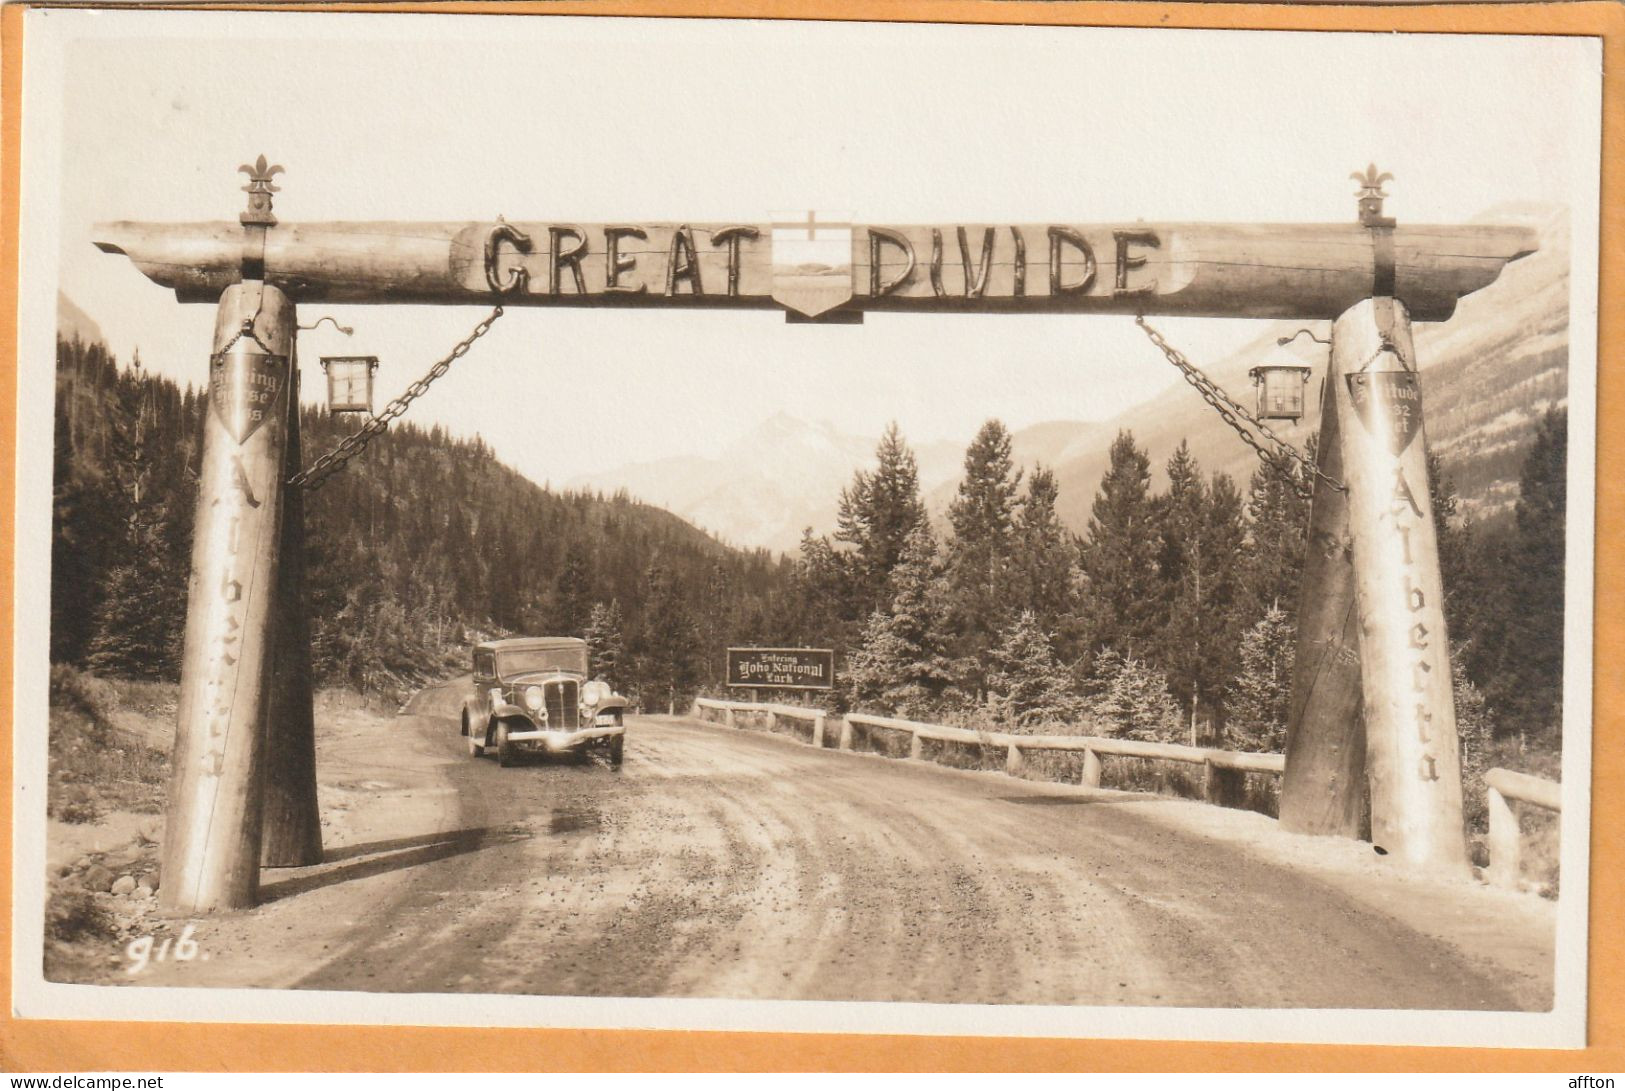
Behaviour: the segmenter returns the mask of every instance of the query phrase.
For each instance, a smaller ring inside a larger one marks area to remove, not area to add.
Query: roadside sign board
[[[833,688],[834,654],[832,649],[787,648],[729,648],[727,652],[727,685],[731,687],[811,689],[827,690]]]

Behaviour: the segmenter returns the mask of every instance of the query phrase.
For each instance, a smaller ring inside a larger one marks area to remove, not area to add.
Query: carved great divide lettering
[[[804,314],[815,315],[854,300],[885,307],[893,301],[986,301],[1083,297],[1140,299],[1187,286],[1194,269],[1178,260],[1181,242],[1148,229],[1081,228],[1067,225],[908,227],[858,227],[810,222],[806,225],[778,223],[766,230],[750,225],[548,225],[539,238],[506,222],[489,227],[482,242],[479,282],[511,299],[655,295],[669,301],[773,299]],[[459,272],[465,284],[473,279],[472,269]]]
[[[1202,224],[952,223],[936,225],[838,225],[849,234],[849,260],[803,262],[776,255],[796,233],[783,223],[497,222],[474,223],[283,223],[265,232],[264,276],[296,301],[476,304],[494,300],[520,305],[790,308],[813,316],[828,309],[905,311],[1159,314],[1302,319],[1333,318],[1372,293],[1377,259],[1371,232],[1359,224]],[[1442,320],[1453,312],[1457,298],[1492,283],[1506,263],[1536,250],[1533,230],[1508,226],[1399,226],[1390,233],[1395,290],[1417,319]],[[181,301],[212,302],[241,276],[241,227],[226,223],[154,224],[99,224],[94,237],[103,251],[127,254],[152,280],[174,289]]]

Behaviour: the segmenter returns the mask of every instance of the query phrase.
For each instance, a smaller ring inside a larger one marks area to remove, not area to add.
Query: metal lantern
[[[1258,418],[1262,420],[1285,420],[1295,422],[1304,417],[1305,390],[1313,368],[1294,362],[1283,362],[1256,366],[1248,373],[1255,386],[1257,396],[1256,409]]]
[[[378,367],[378,358],[374,356],[322,356],[321,364],[327,376],[329,410],[334,413],[355,412],[371,414],[373,373]]]

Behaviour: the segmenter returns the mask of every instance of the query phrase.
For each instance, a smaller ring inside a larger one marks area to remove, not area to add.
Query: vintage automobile
[[[529,637],[488,641],[473,649],[473,691],[464,704],[461,720],[470,753],[476,757],[494,749],[500,767],[513,765],[522,751],[585,754],[597,749],[605,754],[612,765],[619,766],[623,761],[626,700],[602,680],[588,680],[588,650],[584,640],[567,637]]]

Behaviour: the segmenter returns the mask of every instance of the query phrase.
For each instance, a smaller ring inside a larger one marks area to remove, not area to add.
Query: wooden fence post
[[[274,673],[271,682],[270,709],[266,726],[262,866],[293,867],[314,865],[323,861],[317,786],[312,671],[305,579],[304,489],[288,488],[284,502],[275,629]],[[299,411],[299,376],[296,350],[291,376],[284,472],[285,479],[300,471],[302,459]]]
[[[296,308],[279,289],[256,280],[229,285],[220,299],[211,360],[176,735],[165,816],[160,903],[167,912],[189,914],[253,906],[257,896],[261,850],[263,744],[273,640],[270,630],[277,598],[286,426]]]
[[[1241,770],[1222,767],[1210,761],[1204,763],[1204,799],[1210,804],[1227,807],[1238,807],[1243,803],[1245,796],[1245,773]]]
[[[920,759],[922,755],[922,741],[920,735],[916,732],[911,732],[910,737],[910,743],[909,758],[916,760]]]
[[[1305,560],[1298,601],[1298,624],[1279,811],[1281,828],[1291,832],[1359,838],[1364,831],[1366,807],[1365,742],[1362,716],[1358,618],[1356,608],[1347,496],[1325,478],[1342,481],[1341,421],[1336,386],[1342,381],[1336,367],[1328,367],[1322,396],[1317,461],[1324,476],[1314,479]]]
[[[1495,787],[1486,787],[1488,818],[1488,842],[1489,860],[1484,876],[1492,885],[1515,889],[1521,870],[1521,835],[1517,813],[1511,802]]]
[[[1010,745],[1007,750],[1005,769],[1006,775],[1019,776],[1024,764],[1022,752],[1016,745]]]
[[[823,748],[825,744],[825,725],[826,717],[824,713],[819,713],[813,719],[812,745],[816,748]]]
[[[838,740],[838,749],[845,751],[851,751],[853,744],[853,725],[850,719],[843,715]]]
[[[1100,758],[1094,750],[1086,749],[1084,755],[1081,782],[1084,787],[1099,788],[1101,781],[1102,770]]]
[[[1399,300],[1378,298],[1353,306],[1336,320],[1333,332],[1333,379],[1342,422],[1341,442],[1353,549],[1373,844],[1401,859],[1441,874],[1465,875],[1468,865],[1462,819],[1462,791],[1449,644],[1442,607],[1442,586],[1430,494],[1421,396],[1408,314]]]

